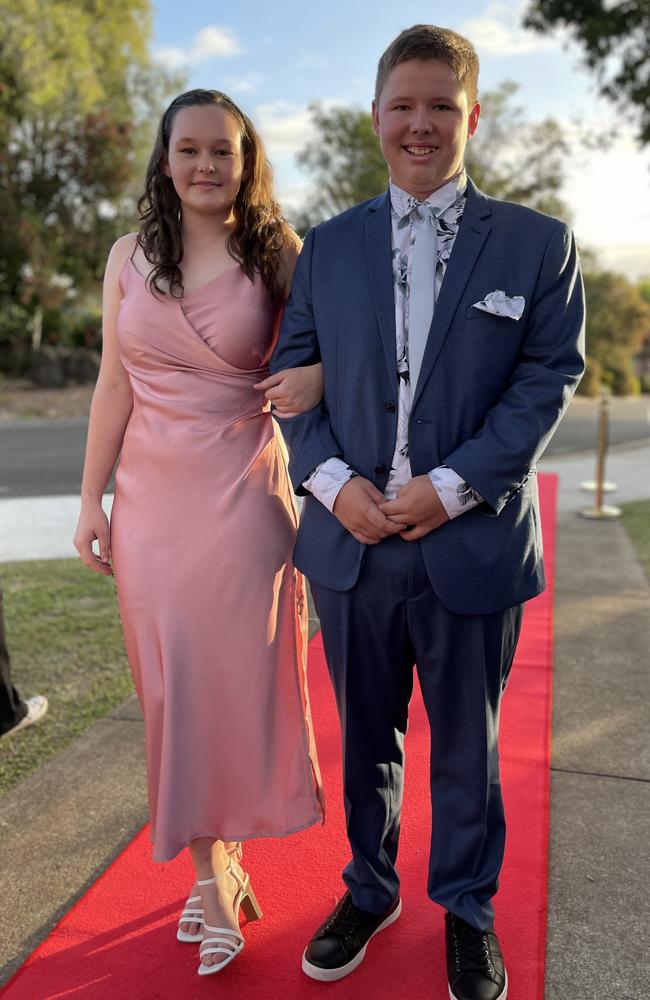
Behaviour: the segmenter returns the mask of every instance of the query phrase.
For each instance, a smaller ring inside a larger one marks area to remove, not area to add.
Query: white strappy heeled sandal
[[[200,943],[203,939],[203,915],[202,900],[200,895],[188,897],[178,922],[177,935],[177,940],[183,943]],[[243,851],[241,842],[235,842],[226,848],[226,853],[238,863],[241,863]],[[200,924],[202,929],[193,935],[183,929],[182,924]],[[201,904],[195,907],[190,904]]]
[[[197,943],[203,940],[203,911],[201,895],[188,897],[186,901],[185,906],[178,921],[177,940],[184,943]],[[182,928],[182,924],[195,924],[201,925],[201,930],[194,934],[192,934]],[[192,906],[193,902],[201,904],[200,906]]]
[[[201,960],[197,973],[202,976],[214,974],[224,969],[243,949],[245,941],[240,931],[229,927],[214,927],[203,922],[204,932],[210,932],[211,936],[204,935],[199,953]],[[240,906],[249,921],[262,917],[262,911],[252,890],[248,874],[241,878],[233,868],[232,857],[225,871],[209,879],[197,881],[198,886],[210,885],[230,874],[237,884],[237,889],[233,902],[234,919],[238,921]],[[209,965],[204,964],[203,957],[217,954],[225,956],[222,960]]]

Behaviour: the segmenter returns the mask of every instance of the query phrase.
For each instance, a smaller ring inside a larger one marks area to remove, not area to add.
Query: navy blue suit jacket
[[[470,182],[465,210],[436,305],[410,417],[409,454],[414,477],[446,463],[482,495],[486,501],[424,537],[420,542],[430,583],[445,606],[459,614],[493,613],[531,598],[543,589],[544,580],[535,466],[569,402],[583,371],[584,297],[573,235],[563,223],[524,207],[486,197]],[[387,482],[396,440],[398,386],[391,246],[390,200],[388,193],[353,208],[309,231],[300,254],[271,366],[272,371],[323,361],[324,401],[315,409],[280,423],[290,452],[290,474],[297,493],[305,493],[301,482],[324,460],[337,455],[383,491]],[[335,590],[347,590],[356,583],[365,549],[317,499],[306,495],[294,557],[296,566],[312,580]],[[494,316],[471,307],[495,289],[524,297],[526,305],[520,321]]]

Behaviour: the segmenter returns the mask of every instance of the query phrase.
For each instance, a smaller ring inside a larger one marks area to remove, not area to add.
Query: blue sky
[[[522,1],[458,0],[453,4],[379,0],[329,0],[328,4],[247,0],[241,4],[207,4],[198,0],[154,0],[154,51],[163,63],[185,70],[189,85],[224,89],[250,114],[263,136],[275,171],[277,192],[288,210],[299,205],[309,187],[309,178],[295,166],[295,154],[310,136],[308,105],[313,99],[369,107],[378,57],[397,32],[413,24],[432,21],[465,33],[474,42],[481,60],[480,88],[488,91],[507,78],[520,84],[519,98],[533,121],[551,115],[575,130],[576,118],[587,132],[605,133],[611,142],[609,150],[580,151],[566,181],[565,197],[572,205],[578,240],[598,250],[603,262],[631,275],[650,272],[650,152],[636,149],[631,118],[598,98],[591,77],[581,68],[579,48],[560,34],[545,38],[520,29]],[[617,217],[612,237],[611,216],[603,216],[603,206],[614,204]]]

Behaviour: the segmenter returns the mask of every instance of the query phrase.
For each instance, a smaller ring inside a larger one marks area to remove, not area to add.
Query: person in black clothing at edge
[[[48,702],[46,697],[42,695],[35,695],[23,701],[11,681],[10,657],[5,638],[5,633],[2,590],[0,588],[0,736],[17,732],[42,719],[48,711]]]

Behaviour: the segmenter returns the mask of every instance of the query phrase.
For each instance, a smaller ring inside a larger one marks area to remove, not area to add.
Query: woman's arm
[[[314,408],[320,403],[323,397],[323,383],[322,364],[318,363],[313,365],[287,369],[270,376],[263,381],[255,385],[255,388],[265,393],[267,400],[273,404],[275,414],[281,418],[289,418]],[[290,293],[293,275],[302,244],[298,236],[291,231],[291,237],[287,242],[283,253],[280,271],[286,300]]]
[[[115,243],[108,258],[103,287],[103,341],[101,365],[91,405],[81,492],[81,510],[74,538],[74,544],[84,565],[104,575],[110,575],[109,522],[102,508],[102,497],[117,460],[133,404],[129,379],[120,359],[117,337],[117,318],[122,295],[119,283],[120,272],[135,246],[135,234],[128,234]],[[99,557],[93,553],[92,544],[95,539],[99,542]]]
[[[279,270],[280,283],[283,289],[285,302],[290,295],[293,276],[297,262],[299,256],[302,248],[302,242],[299,236],[292,230],[288,230],[281,256]]]

